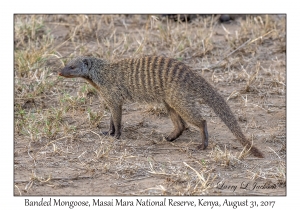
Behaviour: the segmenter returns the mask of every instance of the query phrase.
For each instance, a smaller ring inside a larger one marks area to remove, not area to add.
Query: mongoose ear
[[[90,69],[91,67],[91,63],[90,59],[86,58],[81,61],[85,64],[83,65],[86,65],[87,69]]]

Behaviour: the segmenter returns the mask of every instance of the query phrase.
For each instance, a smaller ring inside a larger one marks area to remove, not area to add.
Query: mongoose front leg
[[[102,132],[102,134],[107,135],[109,135],[114,136],[115,132],[115,128],[113,123],[112,116],[110,119],[110,126],[109,131]]]
[[[122,111],[122,106],[120,105],[116,105],[118,106],[110,107],[111,113],[110,131],[111,133],[109,134],[113,133],[115,138],[119,139],[119,138],[121,134],[121,129]]]
[[[174,125],[174,129],[166,138],[167,141],[172,141],[179,137],[186,128],[184,120],[183,120],[177,112],[166,103],[165,102],[165,106]]]

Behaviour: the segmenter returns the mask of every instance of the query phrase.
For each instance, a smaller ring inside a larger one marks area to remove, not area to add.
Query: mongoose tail
[[[221,119],[226,125],[229,129],[234,135],[241,144],[247,148],[245,149],[250,149],[250,152],[255,156],[261,158],[265,157],[264,156],[262,152],[254,146],[252,144],[245,136],[242,131],[235,117],[230,108],[226,102],[220,94],[216,91],[214,89],[206,80],[201,77],[200,79],[201,81],[201,89],[205,89],[205,91],[201,91],[201,95],[203,99],[214,111]]]

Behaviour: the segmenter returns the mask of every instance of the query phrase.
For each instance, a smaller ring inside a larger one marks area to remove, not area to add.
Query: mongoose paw
[[[111,136],[115,136],[113,135],[115,134],[110,131],[105,131],[100,133],[102,133],[102,134],[106,136],[110,135]]]
[[[121,133],[118,134],[117,132],[114,136],[116,139],[119,139],[121,135]]]
[[[103,132],[101,133],[106,136],[110,135],[108,136],[113,136],[114,138],[119,139],[121,135],[121,133],[116,133],[109,131],[105,131],[107,132]]]
[[[207,146],[208,145],[202,144],[201,144],[197,146],[197,149],[201,150],[205,150]]]
[[[174,141],[176,139],[174,138],[170,138],[172,137],[168,136],[164,138],[166,139],[166,140],[170,142]]]

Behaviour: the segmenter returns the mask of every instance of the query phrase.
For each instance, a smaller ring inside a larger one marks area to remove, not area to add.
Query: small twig
[[[198,177],[198,178],[204,182],[205,182],[205,181],[204,177],[200,175],[198,171],[197,171],[185,162],[182,163],[194,171]]]
[[[65,138],[69,137],[71,136],[66,136],[59,138],[55,140],[51,141],[39,149],[37,153],[36,151],[36,154],[42,150],[44,148],[50,144],[52,144],[52,143]]]
[[[229,53],[229,54],[225,56],[216,64],[212,65],[209,67],[207,68],[213,68],[217,66],[225,59],[240,49],[249,43],[251,43],[251,40],[250,39],[248,40],[233,51]]]
[[[270,149],[276,154],[279,159],[281,159],[279,155],[274,151],[276,150],[273,150],[270,146],[269,149]]]
[[[221,25],[223,29],[227,34],[231,34],[225,27],[222,23]]]
[[[22,194],[18,186],[16,184],[15,186],[18,190],[20,196],[22,196]]]
[[[245,46],[250,44],[258,40],[259,39],[261,39],[266,36],[270,33],[274,31],[275,30],[272,30],[267,33],[259,37],[252,40],[250,39],[245,42],[237,48],[231,52],[227,55],[222,58],[217,64],[212,65],[206,68],[209,68],[207,69],[213,68],[217,66],[225,59],[231,55]]]
[[[47,178],[47,181],[54,180],[74,180],[83,179],[94,178],[91,176],[77,176],[73,177],[50,177],[52,178],[48,180]],[[14,183],[25,183],[29,181],[30,182],[33,180],[15,180]],[[46,182],[44,181],[38,180],[38,181],[42,182]]]

